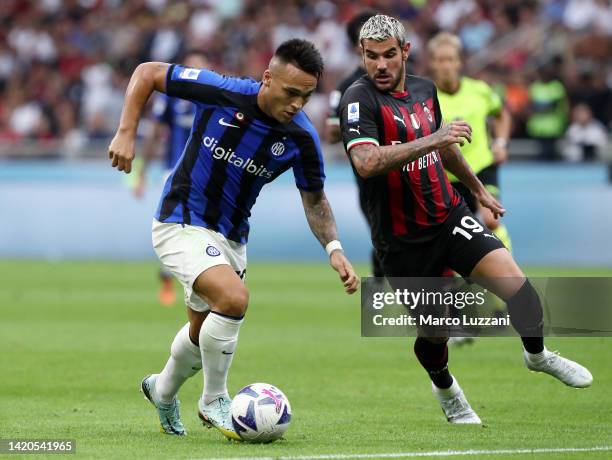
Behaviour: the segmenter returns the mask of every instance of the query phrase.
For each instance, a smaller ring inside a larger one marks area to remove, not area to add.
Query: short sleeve
[[[166,94],[171,97],[175,97],[203,103],[213,103],[219,98],[219,94],[223,91],[227,91],[239,93],[245,95],[257,93],[258,85],[256,81],[250,78],[241,78],[222,75],[207,69],[189,68],[174,64],[169,67],[166,78]]]
[[[325,176],[323,155],[318,134],[312,125],[308,122],[307,126],[300,123],[303,130],[299,136],[294,137],[298,150],[298,154],[295,159],[293,165],[293,170],[296,186],[301,190],[313,192],[322,190],[324,186]]]
[[[171,109],[168,96],[165,94],[157,94],[153,103],[152,112],[152,117],[155,121],[168,124],[171,123]]]
[[[503,103],[501,98],[490,86],[483,82],[485,86],[486,90],[485,95],[488,109],[487,114],[494,116],[498,115],[502,111]]]
[[[370,94],[360,85],[353,85],[346,91],[341,100],[340,105],[340,126],[344,145],[347,153],[356,145],[369,144],[380,145],[379,140],[377,122],[376,110]]]

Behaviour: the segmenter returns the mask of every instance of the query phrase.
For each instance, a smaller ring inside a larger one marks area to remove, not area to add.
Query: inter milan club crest
[[[235,117],[238,121],[243,121],[244,119],[244,114],[240,112],[236,112]]]
[[[420,122],[418,118],[415,113],[411,113],[410,116],[411,123],[414,129],[417,130],[420,128]]]
[[[285,150],[285,146],[284,143],[279,141],[273,144],[270,149],[271,153],[275,156],[279,156],[283,154]]]
[[[217,248],[211,245],[208,245],[206,249],[206,254],[212,257],[215,257],[220,255],[221,253]]]
[[[433,121],[433,117],[429,108],[426,104],[423,104],[424,111],[430,123],[434,122]]]

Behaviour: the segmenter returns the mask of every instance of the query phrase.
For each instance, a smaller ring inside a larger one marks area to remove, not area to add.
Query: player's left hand
[[[478,193],[475,193],[475,197],[483,207],[490,209],[493,214],[494,218],[497,219],[505,214],[506,211],[501,204],[486,188],[482,187]]]
[[[491,147],[491,149],[494,159],[495,164],[501,164],[507,161],[508,153],[507,146],[500,142],[494,142]]]
[[[330,263],[333,269],[339,273],[340,277],[344,284],[345,289],[348,294],[352,294],[357,291],[360,281],[351,264],[345,256],[342,250],[336,250],[331,253],[330,259]]]

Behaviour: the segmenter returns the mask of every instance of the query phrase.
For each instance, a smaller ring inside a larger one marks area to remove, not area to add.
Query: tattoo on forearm
[[[331,241],[338,238],[336,225],[333,213],[324,192],[301,192],[306,217],[311,230],[323,247]]]
[[[426,136],[407,143],[379,147],[372,144],[359,145],[350,150],[350,155],[353,163],[358,172],[364,172],[366,176],[379,175],[398,168],[408,163],[433,150],[433,140],[430,136]]]

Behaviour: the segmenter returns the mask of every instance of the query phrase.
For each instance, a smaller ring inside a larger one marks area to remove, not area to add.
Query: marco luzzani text
[[[378,326],[452,326],[469,327],[482,326],[501,327],[510,325],[509,315],[502,317],[483,317],[463,315],[442,315],[438,312],[427,313],[426,307],[430,307],[435,310],[441,307],[455,308],[461,310],[466,307],[483,307],[486,299],[486,290],[478,292],[450,292],[428,291],[424,289],[417,291],[406,289],[397,289],[391,292],[374,292],[372,296],[372,309],[381,311],[385,306],[393,306],[402,305],[412,311],[418,308],[418,314],[413,315],[403,314],[396,316],[387,317],[382,314],[376,314],[372,316],[373,325]]]

